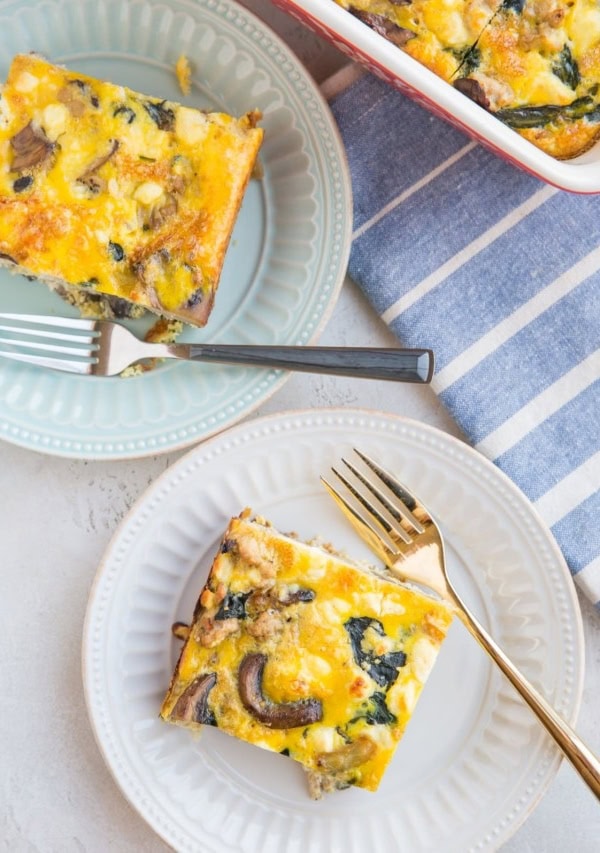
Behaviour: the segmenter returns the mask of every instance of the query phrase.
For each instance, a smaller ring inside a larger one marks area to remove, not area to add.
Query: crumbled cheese
[[[134,192],[134,198],[143,204],[149,205],[158,200],[163,193],[163,189],[160,184],[152,181],[148,181],[139,185]]]
[[[119,184],[116,178],[111,177],[108,182],[107,188],[109,193],[115,198],[121,198],[122,194]]]
[[[413,647],[412,654],[411,667],[414,674],[421,682],[425,682],[435,661],[437,653],[437,648],[431,641],[423,637],[417,640]]]
[[[39,80],[33,75],[26,71],[22,71],[19,75],[14,84],[14,88],[19,92],[26,93],[31,91],[38,86]]]
[[[419,693],[417,682],[412,679],[410,681],[400,682],[393,685],[388,691],[386,695],[386,702],[389,709],[393,714],[399,717],[405,714],[412,714],[416,705]]]
[[[360,608],[367,611],[370,610],[375,614],[380,614],[383,601],[383,594],[378,592],[371,592],[367,593],[363,593],[354,597],[356,598]]]
[[[309,736],[315,752],[330,752],[335,749],[339,741],[339,736],[334,727],[320,726],[322,727],[310,729]]]
[[[392,600],[385,596],[383,598],[380,612],[382,616],[390,614],[396,614],[401,615],[405,613],[405,607],[400,603]]]
[[[318,602],[317,606],[322,616],[323,623],[327,624],[331,622],[335,623],[341,618],[351,615],[353,608],[350,602],[347,602],[342,599],[337,598],[330,600],[326,600]]]
[[[50,141],[55,141],[66,129],[69,116],[69,111],[64,105],[60,103],[46,105],[42,113],[42,125],[47,136]]]
[[[175,133],[178,139],[191,145],[195,145],[201,142],[207,134],[208,130],[208,124],[204,115],[197,111],[181,106],[176,115],[175,124]]]

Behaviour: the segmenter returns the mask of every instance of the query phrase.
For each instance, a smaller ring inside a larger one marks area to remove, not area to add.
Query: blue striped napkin
[[[330,101],[348,153],[354,193],[354,231],[349,273],[404,345],[432,347],[437,358],[433,388],[474,446],[500,467],[531,500],[552,531],[580,588],[600,610],[600,196],[578,196],[554,189],[505,162],[373,76],[364,74]]]

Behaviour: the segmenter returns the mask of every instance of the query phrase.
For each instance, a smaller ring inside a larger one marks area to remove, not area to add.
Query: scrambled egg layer
[[[209,113],[152,98],[119,86],[65,70],[33,54],[15,57],[0,97],[0,256],[18,269],[51,282],[62,283],[121,298],[154,312],[202,326],[209,317],[231,231],[264,134],[255,124],[260,115],[253,112],[238,120],[222,113]]]
[[[248,510],[229,524],[203,590],[161,713],[165,720],[194,728],[207,722],[249,743],[290,756],[302,764],[319,782],[316,792],[351,784],[375,791],[406,727],[451,622],[448,606],[384,576],[356,566],[320,547],[303,544],[274,530],[266,521],[250,519]],[[203,683],[206,689],[201,696],[195,685]]]

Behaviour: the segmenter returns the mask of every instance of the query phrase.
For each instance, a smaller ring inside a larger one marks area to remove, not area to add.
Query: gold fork
[[[600,762],[574,731],[527,680],[487,632],[465,604],[451,582],[446,567],[443,539],[439,527],[423,503],[391,474],[364,453],[354,449],[363,464],[360,468],[346,460],[342,460],[353,476],[352,480],[334,468],[333,472],[347,491],[347,496],[322,477],[322,482],[363,539],[388,568],[403,581],[407,580],[433,591],[450,604],[457,615],[509,680],[595,795],[600,799]]]

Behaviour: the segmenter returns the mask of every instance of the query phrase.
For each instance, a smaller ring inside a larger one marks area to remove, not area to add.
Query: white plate
[[[444,524],[451,574],[480,618],[520,668],[570,722],[575,720],[581,695],[583,671],[582,623],[571,578],[554,541],[524,496],[498,469],[469,447],[439,431],[410,420],[365,411],[323,410],[276,415],[238,426],[204,443],[167,470],[138,502],[115,535],[97,575],[87,612],[83,643],[84,682],[89,713],[98,744],[123,793],[159,835],[177,850],[279,853],[381,850],[433,851],[437,853],[494,850],[511,835],[538,802],[558,768],[560,757],[541,727],[462,626],[454,623],[406,734],[376,795],[353,788],[316,803],[309,800],[300,765],[209,729],[198,739],[156,717],[179,651],[169,632],[174,619],[189,620],[225,524],[246,505],[267,516],[282,530],[296,530],[303,538],[320,534],[359,559],[369,554],[319,483],[319,476],[355,445],[384,461],[420,494]]]
[[[125,3],[120,0],[12,0],[0,3],[0,79],[4,79],[14,53],[36,50],[72,69],[129,86],[135,90],[205,108],[216,108],[240,115],[255,107],[262,109],[265,138],[260,156],[265,178],[250,183],[229,247],[214,310],[205,330],[186,330],[186,340],[267,344],[307,344],[317,338],[330,314],[344,278],[349,253],[352,204],[345,154],[335,124],[318,88],[285,44],[252,14],[230,0],[137,0]],[[147,374],[127,380],[78,377],[0,359],[0,438],[34,449],[62,456],[111,459],[139,457],[190,445],[244,417],[275,391],[289,375],[283,371],[171,362]],[[0,270],[0,310],[68,315],[76,313],[46,287]],[[192,65],[192,94],[183,98],[175,79],[174,64],[181,53],[187,55]]]

